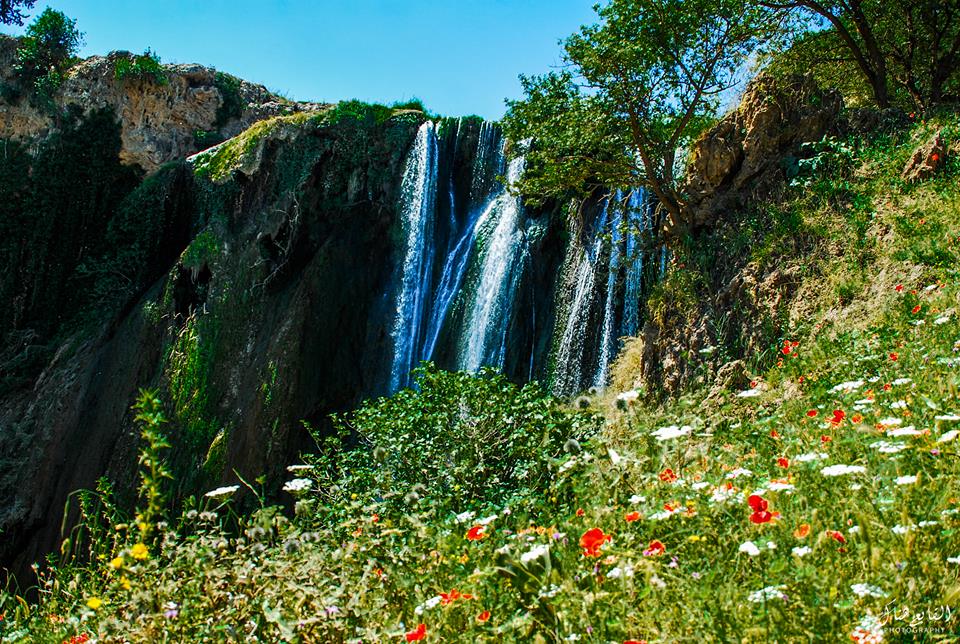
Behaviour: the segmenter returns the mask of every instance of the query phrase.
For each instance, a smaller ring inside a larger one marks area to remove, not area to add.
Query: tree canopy
[[[599,23],[585,26],[564,41],[563,68],[543,76],[521,77],[526,97],[510,103],[504,126],[512,140],[532,140],[525,153],[528,166],[519,189],[534,198],[586,196],[604,187],[648,186],[667,215],[666,227],[677,231],[686,228],[683,198],[677,186],[677,152],[713,121],[723,93],[735,85],[747,59],[774,30],[777,11],[743,0],[615,0],[597,7]]]
[[[857,70],[869,86],[873,100],[879,107],[889,107],[898,103],[922,110],[947,102],[956,102],[960,95],[960,3],[953,0],[817,0],[761,0],[765,6],[794,14],[800,21],[796,32],[800,37],[794,47],[798,63],[806,69],[822,69],[826,67],[848,71]]]

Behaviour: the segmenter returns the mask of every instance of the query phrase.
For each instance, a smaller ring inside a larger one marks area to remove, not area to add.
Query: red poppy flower
[[[897,361],[899,356],[898,355],[896,352],[891,352],[889,355],[890,360],[895,361]]]
[[[644,556],[659,556],[665,553],[665,547],[663,543],[658,540],[653,540],[643,552]]]
[[[889,391],[892,389],[892,385],[889,383],[885,383],[883,386],[883,390],[885,391]]]
[[[827,531],[830,536],[835,540],[841,544],[845,544],[847,540],[841,532],[833,530],[835,531]]]
[[[778,467],[779,466],[783,468],[789,468],[789,461],[787,458],[783,457],[779,457],[777,460]]]
[[[896,292],[902,292],[904,288],[903,284],[898,284],[895,288]]]
[[[782,348],[781,349],[781,353],[785,355],[789,355],[792,351],[791,343],[789,341],[785,340]]]
[[[855,424],[859,424],[863,421],[863,417],[859,414],[855,414],[855,415],[851,417],[851,421]]]
[[[601,553],[600,549],[603,544],[612,540],[611,535],[606,534],[599,528],[592,528],[584,533],[581,537],[579,543],[583,551],[584,556],[591,557],[599,557]]]
[[[808,536],[810,532],[810,525],[805,523],[800,525],[793,533],[794,537],[800,539],[804,538]]]
[[[832,441],[832,437],[825,435],[821,435],[820,440],[822,444],[825,444]]]
[[[452,603],[459,599],[465,600],[469,600],[473,598],[472,594],[466,593],[461,593],[455,588],[448,593],[440,593],[441,602],[444,606]]]
[[[626,522],[633,522],[637,521],[641,518],[641,514],[637,511],[632,511],[634,512],[627,513],[624,518]]]
[[[938,153],[933,153],[930,158],[931,161],[935,163],[935,162],[939,161],[940,158]]]
[[[666,467],[659,475],[659,479],[664,482],[671,483],[677,480],[677,476],[672,469]]]
[[[488,536],[485,531],[487,526],[481,525],[476,525],[469,529],[466,535],[466,538],[471,541],[478,541],[483,539]]]
[[[414,631],[407,632],[405,637],[407,642],[420,641],[425,639],[426,635],[426,627],[424,623],[420,623]]]
[[[833,416],[830,420],[831,424],[838,425],[842,423],[846,416],[845,412],[841,410],[833,410]]]
[[[748,503],[753,512],[750,517],[750,521],[756,524],[762,524],[772,521],[773,515],[767,510],[768,506],[768,502],[759,495],[751,495],[748,499]]]
[[[811,409],[806,412],[806,415],[811,418],[817,417],[818,413],[819,412],[815,409]]]
[[[774,429],[770,431],[770,437],[774,439],[779,439],[780,437],[779,433]]]
[[[912,314],[917,314],[921,309],[921,305],[919,304],[918,304],[911,310]]]
[[[581,508],[578,508],[575,513],[577,517],[582,517],[585,515],[585,511]]]
[[[489,610],[485,610],[476,616],[476,620],[481,623],[487,622],[490,618],[491,614]]]

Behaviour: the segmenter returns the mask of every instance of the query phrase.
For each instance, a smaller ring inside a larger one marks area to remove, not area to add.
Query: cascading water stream
[[[611,222],[611,240],[606,283],[603,324],[599,350],[599,361],[592,385],[599,387],[605,386],[608,378],[610,361],[615,354],[617,342],[615,312],[617,279],[619,275],[621,247],[623,232],[623,209],[620,203],[624,197],[619,189],[614,195],[613,214]]]
[[[394,349],[390,378],[390,390],[395,391],[409,383],[409,373],[415,365],[421,332],[421,324],[430,292],[430,282],[434,252],[433,235],[436,212],[436,199],[438,164],[438,147],[434,124],[428,120],[418,130],[414,144],[406,160],[401,185],[401,203],[400,214],[405,245],[403,261],[401,265],[399,291],[392,334]]]
[[[652,223],[645,191],[636,189],[629,193],[627,208],[628,222],[626,237],[626,270],[624,296],[624,310],[622,326],[622,336],[635,336],[639,331],[642,277],[645,257],[642,246],[644,234],[650,230]]]
[[[574,264],[572,287],[572,296],[563,326],[563,330],[556,354],[554,379],[554,389],[559,393],[571,393],[581,388],[584,367],[589,313],[594,300],[597,263],[602,246],[602,232],[606,224],[610,203],[605,203],[598,219],[592,240],[579,249]]]
[[[499,182],[485,182],[483,178],[500,171],[504,167],[503,144],[495,145],[496,131],[485,121],[479,135],[473,171],[470,202],[480,200],[479,194],[484,188],[485,183],[489,185],[488,190],[493,190],[493,194],[487,198],[484,207],[476,209],[469,217],[458,237],[452,236],[453,243],[446,257],[439,282],[435,291],[427,326],[421,359],[428,360],[433,357],[439,335],[448,312],[460,291],[469,266],[473,248],[480,228],[489,216],[503,190]],[[451,177],[450,200],[452,214],[455,200]],[[455,219],[451,213],[452,230],[456,230]]]
[[[503,368],[507,328],[522,264],[519,260],[524,237],[520,222],[522,212],[519,198],[504,187],[494,198],[476,224],[476,230],[485,232],[486,242],[482,254],[478,280],[473,299],[469,306],[464,336],[461,341],[459,369],[475,372],[484,366]],[[523,157],[510,161],[507,173],[507,187],[518,180],[523,170]]]

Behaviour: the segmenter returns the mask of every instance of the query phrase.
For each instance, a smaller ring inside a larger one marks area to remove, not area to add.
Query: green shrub
[[[551,478],[550,461],[562,455],[567,442],[585,440],[599,429],[598,419],[587,412],[573,413],[564,410],[534,382],[520,387],[490,370],[477,376],[439,371],[430,364],[415,371],[415,388],[404,390],[391,397],[368,402],[351,414],[333,418],[337,434],[321,441],[323,449],[317,463],[327,476],[327,489],[359,492],[372,497],[403,499],[403,495],[415,494],[435,506],[459,512],[530,498],[531,490],[544,488]]]
[[[114,63],[114,73],[117,80],[150,80],[161,85],[167,84],[168,80],[166,73],[160,61],[159,56],[148,48],[142,55],[127,54],[119,56]]]
[[[222,102],[217,111],[214,126],[218,130],[232,119],[238,118],[242,115],[244,106],[240,92],[241,80],[231,75],[221,72],[216,72],[214,79],[214,86],[220,91]]]

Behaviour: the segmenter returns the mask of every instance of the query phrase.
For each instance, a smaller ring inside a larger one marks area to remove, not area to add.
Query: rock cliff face
[[[274,116],[318,109],[323,106],[288,101],[273,95],[265,87],[223,75],[200,65],[164,65],[167,80],[164,84],[149,78],[116,79],[115,66],[117,59],[130,55],[125,52],[115,52],[107,56],[95,56],[82,61],[72,68],[55,98],[58,108],[76,104],[86,111],[109,108],[118,116],[121,124],[121,159],[124,164],[136,165],[151,173],[163,164],[183,158],[206,146],[197,134],[212,133],[223,139],[234,136],[257,121]],[[47,111],[32,105],[28,98],[22,97],[13,104],[0,103],[0,139],[34,141],[44,138],[55,126],[55,117]],[[0,36],[0,81],[10,81],[17,47],[17,39]]]

